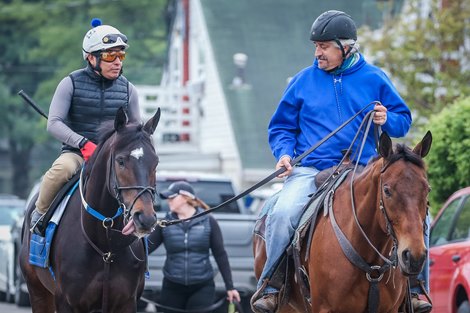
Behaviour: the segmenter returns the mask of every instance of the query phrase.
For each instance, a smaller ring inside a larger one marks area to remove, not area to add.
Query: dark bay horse
[[[405,312],[404,302],[407,289],[407,278],[418,274],[423,267],[427,252],[424,242],[424,222],[428,207],[427,198],[430,189],[423,159],[430,150],[432,139],[429,131],[413,150],[403,145],[397,145],[394,150],[389,136],[383,133],[380,139],[379,157],[371,162],[362,173],[356,175],[351,171],[345,180],[335,191],[331,205],[326,216],[320,213],[317,218],[314,233],[307,248],[308,237],[303,238],[300,256],[307,276],[310,302],[306,301],[298,283],[300,278],[290,277],[290,288],[286,303],[282,304],[277,312],[352,313],[373,312],[388,313]],[[263,239],[255,234],[254,238],[255,274],[259,277],[266,258]]]
[[[34,208],[34,200],[28,211],[23,228],[23,243],[19,258],[20,266],[27,283],[33,312],[47,313],[60,312],[136,312],[136,302],[143,290],[146,265],[146,253],[142,237],[151,232],[157,221],[153,206],[156,179],[155,175],[158,157],[153,146],[151,136],[157,126],[160,116],[160,108],[145,125],[127,123],[127,116],[122,108],[117,111],[113,127],[111,122],[101,135],[101,139],[93,156],[87,161],[81,177],[81,185],[72,196],[63,215],[53,240],[50,252],[50,269],[30,265],[28,261],[30,232],[28,228],[30,211]]]

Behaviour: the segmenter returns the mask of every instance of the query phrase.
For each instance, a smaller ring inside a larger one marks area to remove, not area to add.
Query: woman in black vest
[[[214,217],[209,214],[189,221],[163,228],[159,227],[149,236],[149,254],[164,243],[167,255],[163,270],[164,276],[160,301],[162,305],[178,309],[189,310],[200,308],[207,308],[215,302],[215,291],[214,274],[209,255],[211,250],[225,283],[228,301],[240,301],[240,295],[233,285],[228,257],[223,244],[223,240],[220,228]],[[163,199],[167,199],[170,209],[166,219],[186,219],[209,208],[204,202],[197,198],[191,185],[183,181],[172,183],[167,190],[162,191],[160,195]],[[164,310],[165,313],[174,313],[170,310]]]

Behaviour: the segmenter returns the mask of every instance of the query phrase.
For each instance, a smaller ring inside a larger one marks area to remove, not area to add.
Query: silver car
[[[11,234],[11,229],[18,219],[22,218],[25,206],[25,201],[13,195],[4,194],[0,194],[0,301],[4,301],[13,302],[15,293],[14,274],[15,269],[14,244]]]

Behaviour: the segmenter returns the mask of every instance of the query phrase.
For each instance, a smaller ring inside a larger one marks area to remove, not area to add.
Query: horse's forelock
[[[140,123],[128,123],[125,128],[119,130],[119,140],[113,143],[112,149],[118,149],[132,142],[141,141],[141,140],[146,141],[151,144],[150,137],[147,133],[143,131],[143,125]],[[106,141],[115,133],[114,125],[114,121],[107,121],[100,126],[98,130],[98,142],[96,150],[92,157],[89,159],[88,163],[93,164],[96,157],[99,153],[105,146]],[[85,175],[88,175],[92,167],[88,165]]]
[[[150,135],[143,130],[143,125],[139,123],[132,123],[134,124],[129,124],[123,129],[119,131],[118,139],[115,143],[115,148],[119,149],[128,144],[134,142],[142,141],[151,144],[151,139]]]
[[[402,159],[418,166],[423,169],[425,166],[423,159],[418,155],[413,152],[410,148],[403,144],[397,144],[392,154],[387,158],[388,164],[391,164],[401,159]],[[382,156],[378,155],[372,158],[371,158],[367,165],[369,166],[370,165],[380,159],[381,157]]]
[[[425,167],[423,159],[418,155],[413,152],[410,148],[403,144],[397,144],[394,152],[388,159],[389,163],[391,164],[396,161],[402,159],[406,161],[416,165],[421,168]]]

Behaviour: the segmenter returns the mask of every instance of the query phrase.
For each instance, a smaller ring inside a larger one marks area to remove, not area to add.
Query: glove
[[[83,146],[80,150],[85,161],[87,161],[94,152],[96,148],[96,144],[88,140]]]

